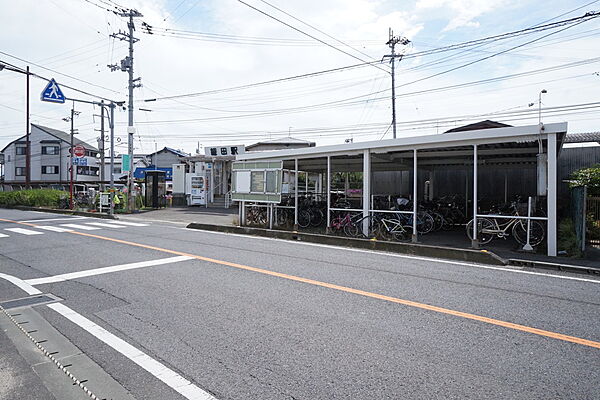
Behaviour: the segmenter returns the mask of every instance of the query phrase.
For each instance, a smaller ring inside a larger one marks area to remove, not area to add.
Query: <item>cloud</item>
[[[479,22],[475,21],[476,18],[499,8],[505,4],[507,0],[487,0],[483,1],[479,0],[418,0],[415,6],[415,10],[424,11],[438,10],[442,9],[446,11],[449,22],[442,31],[448,31],[463,27],[480,27]]]

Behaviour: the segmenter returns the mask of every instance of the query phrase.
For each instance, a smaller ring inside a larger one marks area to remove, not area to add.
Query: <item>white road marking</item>
[[[72,229],[57,227],[59,226],[39,226],[39,225],[35,227],[37,228],[55,232],[72,232]]]
[[[0,273],[0,278],[2,278],[12,283],[20,288],[30,295],[39,294],[43,293],[42,292],[31,285],[27,283],[21,279],[13,276],[11,275]]]
[[[76,224],[63,224],[60,226],[62,226],[75,229],[86,230],[97,230],[101,228],[84,225]]]
[[[125,221],[119,220],[117,221],[110,221],[111,223],[124,225],[140,227],[146,226],[150,226],[147,224],[140,223],[136,223]]]
[[[58,218],[40,219],[27,220],[19,221],[20,222],[25,222],[30,223],[37,222],[58,221],[65,221],[74,220],[87,219],[91,217],[79,216],[73,216],[71,217]]]
[[[54,303],[47,306],[63,316],[135,363],[150,373],[189,400],[211,400],[215,399],[214,397],[177,373],[133,346],[61,303]]]
[[[91,225],[108,228],[125,228],[126,226],[121,225],[104,223],[98,222],[87,222],[86,225]]]
[[[553,278],[578,281],[591,283],[600,284],[600,280],[558,275],[547,273],[528,271],[521,270],[521,267],[500,267],[471,263],[416,256],[413,256],[384,252],[350,248],[346,247],[306,242],[272,238],[231,233],[210,231],[188,228],[173,228],[212,234],[216,234],[234,236],[262,240],[277,241],[304,246],[310,246],[334,249],[342,251],[347,251],[388,256],[397,258],[408,259],[453,265],[476,268],[494,270]]]
[[[130,344],[118,337],[61,303],[47,304],[47,306],[66,318],[129,359],[153,375],[158,379],[189,400],[217,400],[212,395],[196,386],[191,382]],[[26,292],[31,295],[43,293],[19,278],[6,274],[0,273],[0,277],[14,284]]]
[[[142,268],[179,262],[194,259],[193,257],[185,256],[177,256],[168,258],[118,265],[68,273],[41,278],[30,279],[23,281],[31,285],[36,285],[59,282],[80,278],[127,270]]]
[[[4,234],[0,233],[0,238],[3,237],[9,237],[9,235]]]
[[[44,232],[40,232],[22,228],[7,228],[4,230],[26,235],[42,235],[43,233]]]

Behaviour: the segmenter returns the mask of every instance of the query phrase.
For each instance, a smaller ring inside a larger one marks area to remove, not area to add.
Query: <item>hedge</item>
[[[51,189],[32,189],[30,190],[25,190],[5,192],[0,192],[0,206],[20,206],[43,207],[51,207],[58,208],[60,205],[60,199],[68,195],[68,193],[63,191]]]

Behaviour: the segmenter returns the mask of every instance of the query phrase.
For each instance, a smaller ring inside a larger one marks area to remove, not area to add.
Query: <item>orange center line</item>
[[[276,277],[353,294],[403,305],[485,323],[537,335],[600,349],[600,342],[590,340],[509,322],[432,305],[398,298],[362,290],[353,288],[269,270],[202,256],[124,240],[75,231],[66,232],[68,233],[138,247],[181,256],[187,256],[199,260]],[[38,225],[3,219],[0,218],[0,221],[21,224],[35,227]]]

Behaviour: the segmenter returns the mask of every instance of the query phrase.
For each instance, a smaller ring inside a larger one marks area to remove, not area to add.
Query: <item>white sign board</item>
[[[226,145],[228,146],[222,145],[224,146],[215,146],[205,147],[205,155],[211,157],[216,157],[235,156],[239,154],[245,154],[245,145]]]

